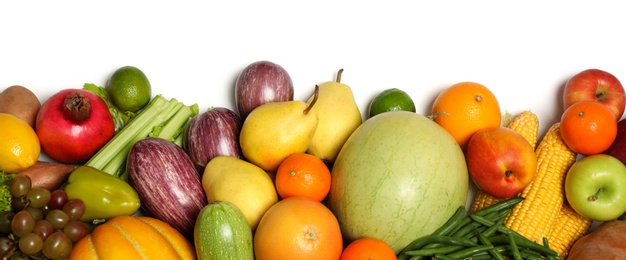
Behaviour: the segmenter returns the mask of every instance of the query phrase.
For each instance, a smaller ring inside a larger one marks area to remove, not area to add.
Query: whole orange
[[[291,197],[282,200],[273,205],[263,216],[256,230],[254,237],[255,260],[279,260],[284,259],[288,260],[297,259],[301,260],[314,259],[339,259],[343,249],[342,236],[338,221],[331,211],[320,202],[302,197]]]
[[[281,162],[275,176],[275,185],[278,193],[281,198],[285,198],[298,196],[305,197],[318,201],[322,201],[327,195],[330,189],[331,175],[329,169],[321,159],[313,155],[305,153],[296,153],[289,156]]]
[[[561,117],[561,125],[560,130],[563,140],[570,149],[577,153],[584,155],[590,155],[600,153],[608,149],[615,139],[617,135],[617,121],[611,109],[605,105],[597,101],[581,101],[573,104],[565,110]]]
[[[341,260],[393,260],[398,259],[393,249],[385,242],[381,240],[374,238],[368,237],[364,237],[350,242],[343,252],[340,259]]]
[[[431,116],[435,122],[448,131],[454,138],[463,150],[466,150],[467,144],[474,133],[481,129],[497,127],[501,125],[501,112],[498,100],[492,91],[488,88],[481,84],[473,82],[460,82],[448,87],[438,94],[434,102],[431,111]]]

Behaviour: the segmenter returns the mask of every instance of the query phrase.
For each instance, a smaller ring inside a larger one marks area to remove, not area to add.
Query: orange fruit
[[[431,115],[434,121],[448,131],[454,138],[465,152],[468,143],[473,134],[479,130],[501,126],[501,113],[499,104],[497,98],[490,89],[478,83],[472,82],[460,82],[445,89],[437,96],[432,106]]]
[[[385,242],[376,238],[364,237],[350,242],[343,252],[340,259],[341,260],[396,260],[397,257],[393,249]]]
[[[342,236],[338,221],[331,211],[320,202],[302,197],[291,197],[282,200],[273,205],[263,216],[254,234],[254,242],[255,260],[265,260],[298,259],[302,260],[313,259],[339,259],[343,249]]]
[[[312,199],[318,201],[322,201],[327,195],[330,189],[331,177],[330,170],[321,159],[313,155],[305,153],[296,153],[289,156],[281,162],[277,170],[275,178],[275,186],[280,197],[284,199],[290,197],[300,196]]]
[[[611,109],[599,102],[595,101],[580,101],[567,108],[562,115],[560,123],[560,130],[563,140],[570,149],[579,154],[586,155],[598,154],[608,149],[615,139],[617,135],[617,121]]]

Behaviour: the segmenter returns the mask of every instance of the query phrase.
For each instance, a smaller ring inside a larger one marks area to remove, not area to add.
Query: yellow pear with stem
[[[275,172],[282,161],[288,156],[294,153],[305,152],[309,147],[312,138],[317,128],[318,120],[316,113],[311,113],[311,109],[315,106],[320,87],[316,86],[313,101],[308,103],[297,100],[266,103],[252,110],[245,120],[240,131],[240,144],[244,157],[250,162],[269,172]]]
[[[341,83],[341,76],[344,69],[340,69],[337,74],[335,81],[328,81],[319,86],[319,97],[313,96],[309,98],[308,103],[316,102],[316,104],[310,111],[318,116],[318,125],[307,152],[319,158],[328,163],[333,163],[342,147],[348,138],[357,127],[361,125],[362,121],[361,113],[355,100],[352,90],[348,85]]]

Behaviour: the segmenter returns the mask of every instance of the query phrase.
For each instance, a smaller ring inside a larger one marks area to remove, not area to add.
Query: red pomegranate
[[[114,121],[104,100],[93,93],[80,89],[64,89],[50,97],[41,107],[36,118],[36,130],[43,152],[52,159],[64,163],[73,164],[85,162],[113,137],[115,130]]]

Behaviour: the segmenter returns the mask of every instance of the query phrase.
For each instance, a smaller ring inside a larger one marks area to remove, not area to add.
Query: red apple
[[[565,86],[563,94],[563,100],[564,110],[576,102],[585,101],[597,101],[604,104],[609,107],[614,114],[617,121],[621,118],[624,112],[626,104],[626,93],[621,83],[615,76],[608,72],[597,69],[588,69],[578,73],[569,79]]]
[[[482,191],[492,196],[505,199],[513,197],[529,185],[535,175],[537,164],[537,160],[533,148],[527,140],[519,133],[505,127],[483,129],[477,132],[472,136],[468,144],[466,152],[466,159],[468,166],[468,170],[472,179]]]

